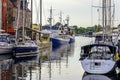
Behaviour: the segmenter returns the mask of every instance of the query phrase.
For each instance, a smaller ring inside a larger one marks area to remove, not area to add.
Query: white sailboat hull
[[[8,54],[12,53],[13,47],[12,43],[11,45],[6,43],[5,44],[7,45],[0,45],[0,55],[4,54],[2,55],[7,54]]]
[[[113,69],[114,71],[115,65],[115,61],[111,60],[95,60],[85,59],[81,61],[82,66],[84,70],[88,73],[97,74],[105,74],[110,73]]]

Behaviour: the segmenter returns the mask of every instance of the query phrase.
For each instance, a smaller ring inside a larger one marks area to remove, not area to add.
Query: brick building
[[[27,2],[28,1],[24,0],[26,1],[25,4],[26,8],[25,11],[25,27],[30,27],[31,23],[31,11],[28,9]],[[17,19],[17,15],[18,11],[17,4],[19,0],[16,0],[16,2],[14,2],[13,14],[15,21],[13,21],[13,26],[16,27]],[[23,23],[23,5],[22,4],[23,2],[21,0],[21,5],[20,10],[21,8],[20,12],[19,23],[19,27],[22,27]],[[13,1],[14,0],[12,0],[12,1]]]
[[[7,0],[6,5],[7,3],[6,10],[7,11],[3,11],[2,29],[6,30],[6,32],[14,34],[15,32],[14,28],[15,30],[17,23],[18,6],[18,1],[20,1],[20,0]],[[31,12],[28,8],[28,5],[27,0],[25,0],[25,7],[26,5],[25,14],[25,27],[30,27],[31,23]],[[21,4],[23,4],[22,0],[21,1],[20,4],[20,13],[19,22],[19,26],[17,27],[22,27],[23,23],[23,5]],[[4,2],[5,0],[2,1]],[[6,16],[5,14],[6,12]]]

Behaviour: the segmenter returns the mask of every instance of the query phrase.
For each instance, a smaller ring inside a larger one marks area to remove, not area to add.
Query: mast
[[[105,10],[106,4],[106,0],[102,0],[102,20],[103,32],[103,41],[105,41],[105,30],[106,32],[105,26],[106,28],[105,23]]]
[[[31,0],[31,29],[32,27],[32,20],[33,14],[32,16],[33,8],[33,0]]]
[[[52,12],[52,7],[51,5],[50,12],[50,19],[49,17],[50,28],[52,25],[52,16],[53,10]]]
[[[18,29],[20,16],[20,4],[21,0],[20,1],[18,0],[17,5],[17,23],[16,21],[17,24],[15,29],[15,33],[16,35],[15,34],[16,38],[16,44],[17,46],[17,41]]]
[[[42,30],[42,0],[40,0],[40,30]]]
[[[69,18],[70,20],[69,16],[69,14],[66,19],[67,23],[68,27],[69,25]]]
[[[61,24],[62,22],[62,11],[60,11],[60,17],[59,18]]]
[[[23,1],[23,20],[22,31],[22,35],[23,43],[25,41],[24,37],[24,33],[25,29],[24,31],[25,23],[25,0],[21,0]]]
[[[103,32],[104,34],[108,34],[112,32],[111,25],[112,27],[112,11],[111,13],[112,9],[112,1],[110,0],[102,0],[102,20],[103,28]],[[105,40],[104,38],[106,37],[103,38],[105,42]],[[114,5],[113,6],[114,8]],[[114,13],[113,12],[113,14],[114,14]]]
[[[2,0],[0,0],[0,30],[2,27]]]
[[[111,0],[108,0],[108,29],[107,30],[111,32],[111,26],[112,28],[111,23],[111,16],[112,18],[111,13]]]

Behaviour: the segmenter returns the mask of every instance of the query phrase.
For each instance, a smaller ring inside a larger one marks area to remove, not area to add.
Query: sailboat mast
[[[24,33],[25,29],[24,31],[25,23],[25,0],[21,0],[23,1],[23,20],[22,31],[22,35],[23,43],[25,41],[24,37]]]
[[[102,0],[102,17],[103,31],[103,35],[106,34],[113,32],[111,31],[111,27],[112,23],[111,25],[112,20],[111,22],[112,17],[111,13],[112,9],[111,7],[112,3],[111,5],[112,1],[110,0]],[[106,40],[104,39],[106,37],[104,35],[104,38],[103,37],[104,41]]]
[[[32,11],[33,13],[33,0],[31,0],[31,29],[32,27],[32,21],[33,19],[32,20],[33,15]]]
[[[103,41],[105,41],[105,33],[106,31],[105,26],[106,28],[105,23],[105,16],[106,8],[105,10],[106,6],[106,0],[102,0],[102,20],[103,32]]]
[[[40,0],[40,30],[42,30],[42,0]]]
[[[18,29],[20,16],[20,6],[21,0],[20,1],[18,0],[17,5],[18,5],[17,8],[18,8],[17,13],[17,23],[16,21],[17,24],[15,30],[16,34],[15,32],[16,36],[15,34],[16,40],[16,46],[17,44],[17,34],[18,36],[17,32],[18,34]]]
[[[108,29],[107,30],[111,32],[111,26],[112,28],[111,23],[111,16],[112,18],[111,13],[111,0],[108,0]]]
[[[0,0],[0,30],[2,27],[2,0]]]

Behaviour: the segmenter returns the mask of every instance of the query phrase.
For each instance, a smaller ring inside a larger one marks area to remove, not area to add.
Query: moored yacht
[[[92,45],[87,45],[82,47],[81,50],[81,56],[80,60],[83,68],[87,73],[98,74],[105,74],[109,73],[113,71],[115,71],[115,62],[114,57],[116,53],[116,46],[114,46],[106,44],[90,44]]]
[[[38,46],[34,41],[29,38],[30,37],[25,36],[25,29],[24,31],[25,23],[25,14],[26,8],[25,10],[26,6],[25,8],[25,1],[27,0],[20,0],[18,3],[18,15],[17,13],[18,17],[17,19],[16,34],[16,40],[14,48],[13,52],[14,50],[14,56],[15,58],[18,57],[33,56],[37,56],[38,52],[39,54],[38,50]],[[18,33],[18,28],[20,13],[20,5],[22,5],[23,9],[22,8],[23,12],[23,17],[22,24],[23,22],[22,29],[22,33],[21,35],[19,31]],[[20,34],[21,38],[17,36],[19,36]]]
[[[97,74],[105,74],[109,73],[113,71],[115,71],[116,65],[116,60],[117,60],[116,56],[118,52],[116,44],[114,43],[112,39],[113,39],[111,33],[112,35],[112,30],[113,24],[112,26],[114,19],[113,21],[114,12],[111,11],[115,9],[115,8],[110,6],[115,5],[114,0],[112,3],[112,0],[101,0],[100,3],[99,8],[102,10],[99,10],[103,13],[100,15],[102,15],[101,19],[102,19],[100,24],[102,28],[102,33],[99,37],[99,34],[96,38],[95,43],[88,45],[82,46],[81,49],[81,58],[80,58],[83,69],[88,73]]]
[[[6,33],[0,33],[0,54],[3,55],[9,54],[12,55],[13,45],[10,40],[10,35]]]
[[[37,56],[37,55],[39,52],[37,44],[33,41],[32,40],[28,40],[24,42],[25,43],[19,42],[14,48],[14,52],[16,57],[29,56]]]

